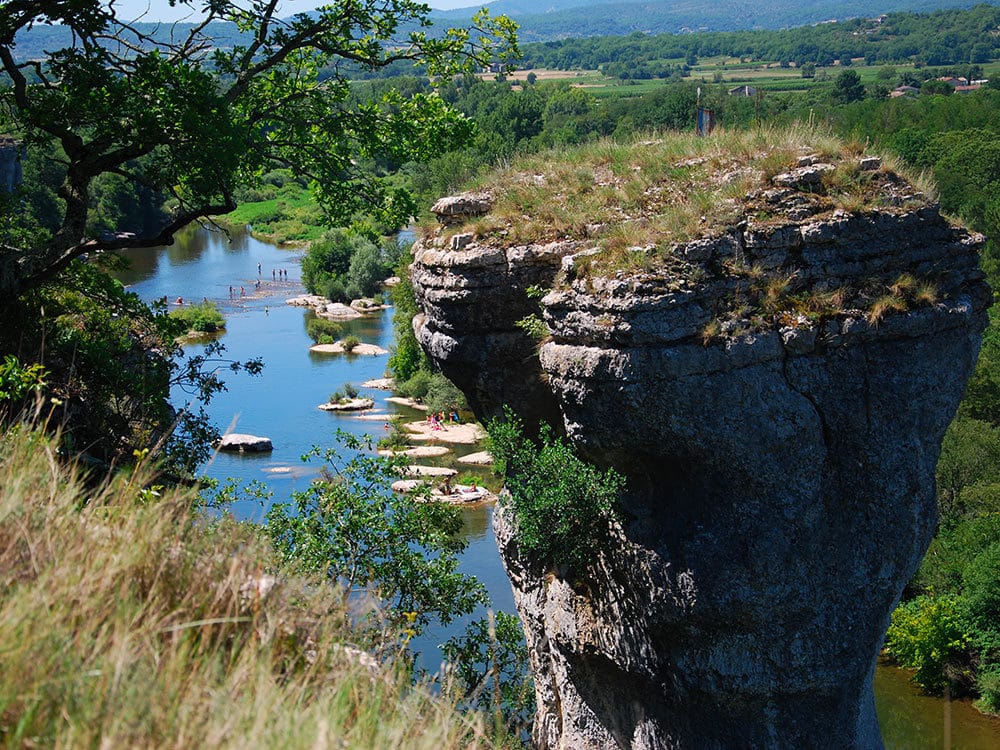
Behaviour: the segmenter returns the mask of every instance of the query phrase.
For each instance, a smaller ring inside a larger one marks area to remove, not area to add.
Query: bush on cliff
[[[516,539],[523,550],[543,563],[566,567],[579,577],[599,553],[608,537],[608,529],[617,517],[616,502],[624,486],[624,479],[612,470],[600,471],[577,457],[568,442],[553,435],[549,426],[542,426],[538,444],[525,437],[522,422],[507,408],[502,420],[493,420],[487,426],[490,450],[494,458],[496,470],[504,476],[516,525]]]

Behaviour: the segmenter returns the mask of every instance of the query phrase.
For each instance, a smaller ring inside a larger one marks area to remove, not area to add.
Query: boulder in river
[[[246,452],[269,452],[273,450],[272,442],[270,438],[257,436],[249,434],[233,433],[229,433],[221,438],[217,446],[220,451],[245,453]]]

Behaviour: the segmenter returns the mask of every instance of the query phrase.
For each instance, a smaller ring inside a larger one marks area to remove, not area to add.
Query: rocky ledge
[[[872,691],[872,673],[890,614],[931,539],[936,520],[934,477],[943,432],[953,416],[976,357],[990,294],[976,261],[983,238],[948,223],[935,204],[876,159],[846,155],[851,173],[867,180],[863,202],[835,201],[829,176],[845,165],[807,154],[752,186],[704,236],[626,248],[617,268],[602,260],[608,251],[589,229],[531,244],[504,244],[505,230],[480,236],[470,221],[488,218],[491,204],[483,194],[447,202],[441,228],[416,244],[411,274],[422,312],[413,323],[421,344],[466,395],[480,418],[492,417],[507,403],[531,421],[548,420],[566,433],[590,460],[619,469],[628,479],[623,518],[587,571],[565,571],[522,555],[502,501],[496,519],[498,541],[526,630],[538,699],[534,741],[541,748],[881,747]]]

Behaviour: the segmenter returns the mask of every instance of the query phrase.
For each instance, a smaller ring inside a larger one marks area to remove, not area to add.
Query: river
[[[277,501],[286,500],[292,490],[305,488],[320,465],[302,463],[299,458],[313,446],[335,447],[337,429],[356,435],[381,433],[383,420],[371,421],[321,411],[316,407],[343,385],[383,377],[388,356],[317,355],[310,353],[305,327],[311,312],[284,304],[285,299],[302,292],[299,269],[301,250],[280,248],[235,231],[231,241],[222,234],[195,227],[179,235],[172,247],[127,251],[132,268],[118,277],[143,299],[212,300],[228,318],[223,340],[229,357],[242,360],[261,356],[266,364],[261,377],[229,376],[228,391],[215,397],[208,410],[219,428],[271,437],[274,453],[261,455],[218,454],[206,468],[208,477],[263,481]],[[921,750],[938,747],[953,750],[994,750],[1000,746],[1000,721],[983,716],[966,703],[920,696],[903,671],[880,665],[875,676],[876,700],[886,746],[890,750]],[[493,540],[491,509],[463,510],[466,547],[459,569],[482,580],[496,609],[514,612],[512,595]],[[344,332],[387,349],[392,345],[391,313],[386,312],[348,322]],[[448,626],[430,629],[411,644],[421,653],[424,667],[433,672],[440,663],[439,643],[463,629],[467,618]],[[375,411],[422,419],[423,414],[386,402],[387,391],[368,391],[376,401]],[[266,509],[259,502],[245,501],[230,508],[238,518],[259,521]],[[287,270],[287,279],[279,281],[277,270]],[[456,446],[458,455],[474,449]]]

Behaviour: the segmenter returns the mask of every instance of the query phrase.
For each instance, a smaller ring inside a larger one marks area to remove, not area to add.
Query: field
[[[730,87],[747,84],[767,92],[778,93],[807,91],[813,87],[826,85],[842,71],[848,69],[856,71],[866,86],[882,82],[890,86],[899,75],[907,71],[919,74],[919,68],[913,64],[865,65],[863,58],[854,59],[849,67],[838,64],[827,67],[816,67],[814,78],[803,78],[801,70],[792,65],[783,67],[776,61],[742,61],[738,58],[715,57],[699,59],[686,80],[707,85],[720,84]],[[600,70],[571,70],[525,69],[508,74],[506,79],[522,86],[530,74],[534,74],[536,82],[555,81],[568,81],[570,85],[585,88],[599,98],[639,96],[657,90],[667,82],[663,79],[625,80],[604,75]],[[986,77],[1000,75],[1000,60],[982,65]],[[685,60],[679,58],[656,61],[676,66],[683,64]],[[483,75],[487,80],[493,76]]]

